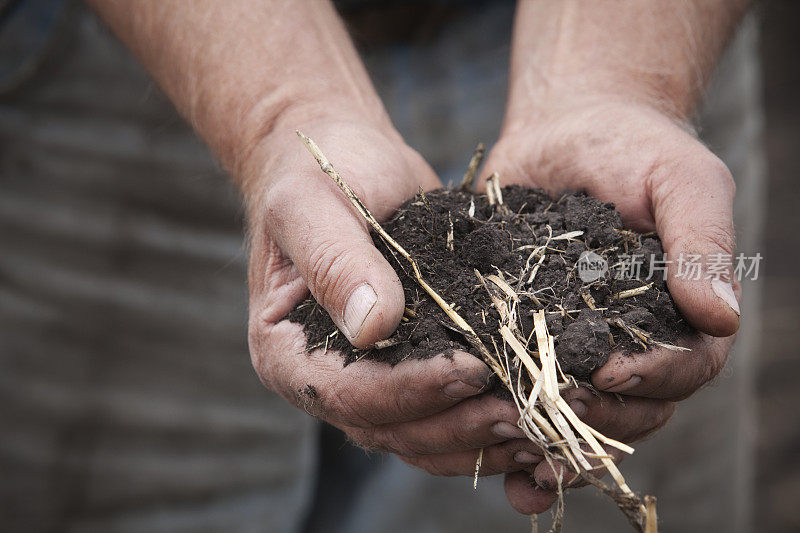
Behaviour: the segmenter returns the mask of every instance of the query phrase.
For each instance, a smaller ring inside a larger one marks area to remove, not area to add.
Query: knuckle
[[[632,442],[643,439],[664,427],[674,412],[674,403],[667,401],[657,401],[657,404],[652,404],[641,411],[639,425],[636,431],[631,435],[630,440]]]
[[[338,293],[344,285],[349,272],[357,272],[355,265],[351,265],[352,257],[347,248],[342,247],[341,243],[332,240],[326,239],[314,244],[309,253],[305,280],[313,292],[316,299],[325,308],[336,303],[337,300],[345,296]]]
[[[393,395],[395,407],[399,416],[406,420],[414,420],[430,415],[432,411],[443,408],[445,403],[449,404],[443,392],[445,385],[459,378],[460,374],[458,369],[454,369],[451,362],[444,358],[434,358],[425,362],[415,361],[405,365],[401,363],[393,367],[390,376],[391,380],[388,385],[388,391]]]
[[[473,448],[476,446],[474,436],[478,429],[475,424],[468,424],[465,426],[449,428],[447,435],[447,443],[450,448],[457,450],[463,450]]]
[[[338,268],[343,258],[343,251],[338,246],[336,242],[331,240],[323,240],[315,245],[309,252],[306,280],[314,292],[317,299],[323,306],[331,302],[331,289],[337,285],[339,276],[344,269]]]
[[[430,392],[426,390],[424,384],[428,383],[431,379],[428,369],[428,365],[414,364],[415,370],[409,372],[409,366],[401,366],[402,364],[393,367],[390,373],[390,380],[387,387],[387,394],[391,395],[394,409],[398,417],[407,420],[413,420],[421,418],[427,414],[426,409],[432,401]]]
[[[702,357],[702,364],[697,374],[697,379],[695,385],[696,390],[709,383],[720,374],[725,367],[728,353],[726,349],[722,348],[716,341],[712,340],[705,345],[704,353],[700,354]]]
[[[415,420],[421,418],[424,414],[423,404],[424,400],[418,395],[414,395],[404,388],[400,388],[398,393],[394,399],[394,410],[401,419],[408,420]]]
[[[665,401],[662,404],[655,422],[652,429],[654,431],[660,429],[666,425],[673,415],[675,411],[675,405],[673,402]]]
[[[521,451],[531,451],[524,445],[520,445],[516,443],[506,443],[484,448],[484,453],[482,463],[479,472],[479,476],[488,476],[507,473],[527,468],[530,469],[534,468],[538,463],[524,464],[516,462],[514,458],[515,454]]]
[[[365,415],[363,403],[357,400],[349,389],[337,382],[332,388],[325,404],[325,411],[331,418],[351,426],[362,428],[367,428],[373,425],[372,421]]]
[[[688,227],[682,234],[671,237],[667,243],[668,249],[674,249],[686,251],[693,253],[714,253],[719,252],[732,255],[735,247],[735,239],[732,221],[716,218],[707,218],[703,221],[702,226],[693,225]]]
[[[265,300],[269,301],[270,292],[287,283],[292,277],[293,263],[282,251],[274,240],[266,237],[258,247],[251,247],[248,271],[248,284],[250,288],[250,298],[259,301]]]
[[[718,221],[710,221],[703,226],[703,236],[707,242],[729,254],[733,253],[735,246],[735,240],[732,227]]]
[[[450,450],[463,450],[481,447],[484,443],[480,442],[480,435],[488,432],[488,425],[494,422],[496,418],[478,408],[477,410],[464,418],[447,424],[441,428],[444,435],[444,443]]]
[[[703,367],[703,371],[700,377],[700,382],[697,386],[701,386],[713,380],[723,369],[725,365],[725,357],[715,353],[712,353],[707,359],[707,364]]]
[[[624,406],[617,397],[612,394],[607,393],[600,395],[597,402],[590,402],[587,413],[586,421],[599,430],[614,423],[618,417],[618,411]]]
[[[408,441],[408,439],[404,438],[396,428],[392,426],[376,426],[371,432],[371,439],[378,447],[386,451],[408,458],[420,458],[426,455],[420,446]]]
[[[665,396],[669,395],[671,390],[682,385],[686,381],[685,373],[687,369],[677,364],[674,360],[671,360],[664,364],[658,365],[655,369],[648,373],[648,377],[652,380],[653,384],[648,391],[656,396]]]

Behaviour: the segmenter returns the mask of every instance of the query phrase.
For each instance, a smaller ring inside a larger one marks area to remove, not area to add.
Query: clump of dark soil
[[[544,309],[562,370],[580,380],[587,380],[591,372],[606,362],[611,351],[642,351],[654,342],[671,343],[692,331],[673,303],[660,270],[650,275],[650,257],[662,258],[662,246],[656,235],[626,231],[613,204],[603,203],[583,193],[566,193],[555,201],[542,190],[510,186],[502,189],[504,204],[491,205],[486,195],[475,195],[448,188],[429,192],[406,202],[382,227],[416,259],[424,279],[467,321],[487,346],[503,344],[497,332],[499,315],[474,271],[500,277],[520,294],[517,310],[523,332],[527,338],[533,331],[532,312]],[[458,349],[473,353],[469,344],[437,304],[418,286],[405,261],[393,254],[379,236],[372,235],[376,246],[396,269],[404,288],[407,308],[404,318],[384,349],[356,350],[339,332],[327,313],[311,298],[294,308],[287,319],[304,325],[309,347],[344,353],[346,365],[363,357],[395,364],[407,358],[426,358]],[[593,282],[579,269],[589,264],[579,258],[589,250],[597,255],[588,272],[602,272],[603,259],[609,270]],[[540,255],[530,256],[539,247],[545,245],[545,255],[537,269]],[[640,256],[641,266],[632,268],[631,257]],[[448,234],[452,231],[452,246],[448,247]]]

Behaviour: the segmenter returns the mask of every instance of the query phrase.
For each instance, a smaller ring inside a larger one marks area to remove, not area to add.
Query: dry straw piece
[[[603,445],[631,454],[634,450],[630,446],[605,436],[580,420],[560,394],[560,390],[575,386],[574,380],[561,372],[554,348],[554,337],[548,332],[544,311],[540,310],[533,314],[536,350],[530,348],[521,328],[522,321],[531,318],[517,315],[517,306],[521,296],[532,296],[511,287],[500,274],[481,275],[476,269],[475,275],[488,294],[500,318],[497,324],[500,346],[492,338],[492,350],[488,349],[469,324],[423,279],[415,259],[385,231],[350,187],[339,175],[314,141],[298,131],[298,135],[325,173],[331,178],[378,235],[410,264],[415,280],[453,322],[468,342],[489,365],[511,394],[520,415],[518,425],[529,439],[541,447],[549,464],[557,472],[556,463],[562,464],[613,499],[637,531],[644,533],[657,533],[655,498],[646,495],[645,503],[630,489],[623,476]],[[547,253],[547,247],[551,240],[576,238],[581,235],[578,231],[552,238],[552,230],[546,244],[533,249],[526,264],[526,273],[530,269],[530,279],[534,278]],[[486,148],[479,144],[464,177],[461,188],[470,191]],[[494,173],[487,181],[487,194],[492,205],[505,210],[498,176]],[[563,491],[559,481],[559,502],[552,531],[561,531]],[[618,325],[642,342],[653,342],[643,331],[623,323]],[[614,480],[617,488],[611,488],[591,473],[600,468],[605,469]],[[619,298],[630,297],[648,290],[649,285],[620,293]],[[475,466],[475,485],[480,471],[483,454],[481,448]]]

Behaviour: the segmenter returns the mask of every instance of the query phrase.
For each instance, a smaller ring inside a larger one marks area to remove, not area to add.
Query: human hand
[[[251,246],[250,277],[250,345],[253,364],[263,383],[293,404],[343,430],[357,445],[396,453],[405,460],[438,475],[472,475],[480,448],[485,448],[482,475],[534,468],[541,456],[515,425],[519,416],[513,404],[482,393],[491,372],[483,362],[468,353],[456,352],[452,358],[410,359],[393,366],[364,359],[343,368],[342,358],[319,349],[307,354],[305,335],[301,327],[282,318],[311,292],[353,344],[364,348],[392,333],[404,312],[404,295],[395,271],[372,244],[366,223],[308,153],[292,130],[296,127],[313,138],[379,221],[386,218],[406,199],[414,195],[420,186],[430,191],[440,184],[422,157],[405,145],[395,130],[379,124],[338,120],[286,120],[293,127],[280,129],[253,152],[261,161],[256,179],[244,180]],[[529,452],[524,463],[514,459],[522,451]]]
[[[554,193],[567,189],[584,190],[602,200],[614,202],[627,226],[640,232],[657,231],[669,258],[697,254],[706,259],[715,254],[733,254],[732,204],[735,188],[731,175],[722,162],[674,120],[646,105],[584,98],[571,102],[566,97],[558,104],[540,112],[535,121],[508,117],[504,132],[487,161],[486,171],[500,173],[503,184],[517,183],[542,187]],[[739,291],[729,272],[724,283],[678,278],[673,266],[667,281],[670,292],[681,312],[700,333],[683,343],[693,351],[675,351],[659,348],[632,355],[613,354],[605,366],[593,372],[592,383],[598,390],[625,395],[625,407],[615,406],[608,412],[613,403],[594,402],[583,417],[590,424],[593,418],[623,417],[624,432],[636,436],[663,424],[674,409],[670,402],[685,398],[718,374],[724,365],[738,325],[739,307],[734,293]],[[553,502],[554,492],[546,490],[554,474],[542,465],[536,475],[538,489],[531,488],[524,474],[508,476],[505,488],[513,505],[522,512],[542,512]],[[630,405],[640,405],[643,417],[629,412]]]

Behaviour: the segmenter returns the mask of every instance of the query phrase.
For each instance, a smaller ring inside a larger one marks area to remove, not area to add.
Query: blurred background
[[[800,465],[796,459],[800,444],[800,424],[786,419],[800,405],[800,389],[794,381],[800,374],[800,332],[796,326],[800,321],[800,278],[797,274],[800,263],[800,238],[797,231],[800,226],[800,183],[800,94],[797,89],[800,79],[800,61],[796,58],[800,48],[800,35],[797,30],[800,19],[800,2],[789,0],[761,2],[762,38],[760,49],[766,122],[765,141],[768,170],[767,210],[763,244],[766,260],[764,273],[763,320],[758,357],[759,436],[756,474],[757,516],[763,531],[797,531],[800,526]]]
[[[264,390],[250,367],[246,344],[247,296],[240,199],[209,154],[138,65],[81,3],[59,0],[0,0],[0,531],[445,531],[530,530],[527,518],[516,516],[504,500],[498,479],[481,481],[477,493],[465,480],[430,478],[387,457],[366,455],[348,445],[337,431],[318,425]],[[747,330],[725,373],[681,408],[664,434],[642,444],[640,455],[622,466],[635,488],[659,494],[665,531],[751,531],[780,533],[800,530],[800,427],[793,412],[800,406],[800,300],[800,208],[800,60],[800,1],[775,0],[758,3],[729,56],[713,86],[700,120],[721,123],[703,138],[732,167],[751,177],[739,184],[737,228],[746,251],[764,256],[759,280],[748,286],[743,321]],[[377,9],[369,1],[351,0],[338,3],[397,127],[446,180],[460,176],[476,142],[496,139],[502,114],[512,1],[389,2]],[[567,498],[568,531],[622,531],[625,525],[608,502],[582,490]],[[736,118],[738,106],[747,107],[746,119]]]

